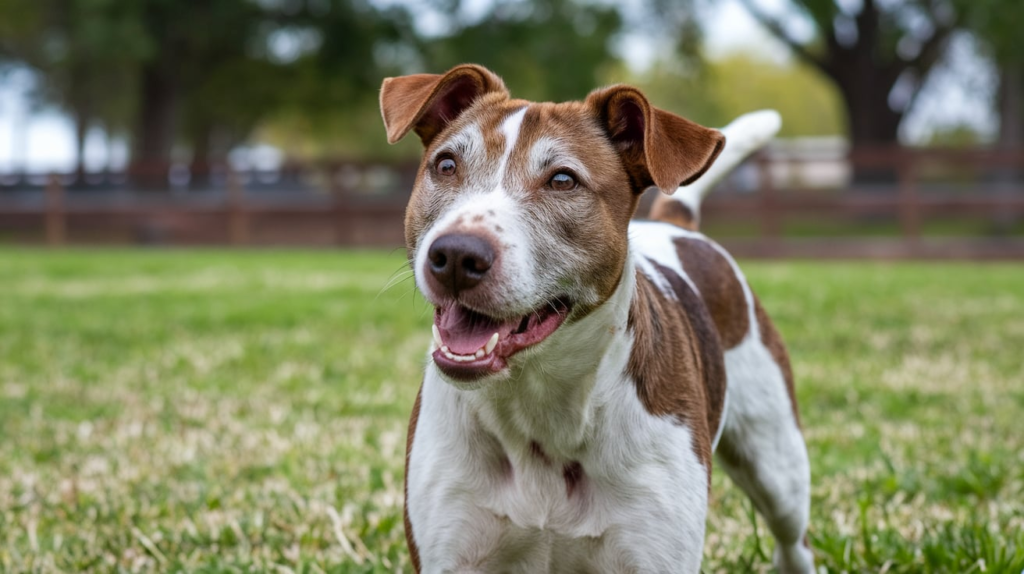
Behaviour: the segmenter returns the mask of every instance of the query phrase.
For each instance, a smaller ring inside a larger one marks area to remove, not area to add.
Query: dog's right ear
[[[400,140],[411,130],[416,131],[425,147],[452,121],[470,106],[480,96],[494,92],[509,93],[499,77],[484,67],[472,64],[464,64],[453,68],[443,75],[431,74],[418,74],[384,79],[381,90],[380,99],[381,110],[389,143],[393,144]]]

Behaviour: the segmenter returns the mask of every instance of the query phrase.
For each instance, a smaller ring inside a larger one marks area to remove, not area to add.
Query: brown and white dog
[[[381,105],[389,143],[415,130],[426,148],[405,218],[407,247],[417,286],[434,307],[434,344],[409,425],[406,465],[406,533],[414,567],[422,572],[698,572],[701,564],[713,453],[765,518],[776,540],[775,563],[781,572],[813,572],[813,559],[804,537],[809,515],[809,462],[799,425],[788,358],[781,339],[730,255],[697,231],[699,202],[708,187],[776,133],[780,123],[774,111],[744,116],[719,133],[652,106],[638,89],[619,85],[594,91],[583,102],[535,103],[511,98],[501,79],[485,68],[463,64],[442,75],[419,74],[383,80]],[[642,192],[652,185],[677,195],[658,197],[649,222],[630,222]]]

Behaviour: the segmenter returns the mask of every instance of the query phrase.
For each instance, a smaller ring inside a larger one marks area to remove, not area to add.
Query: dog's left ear
[[[725,145],[725,137],[719,131],[701,126],[686,119],[652,106],[639,90],[630,86],[619,85],[592,91],[585,101],[593,110],[606,130],[609,137],[620,153],[635,190],[641,192],[652,185],[669,194],[674,193],[678,186],[692,183],[710,167]]]

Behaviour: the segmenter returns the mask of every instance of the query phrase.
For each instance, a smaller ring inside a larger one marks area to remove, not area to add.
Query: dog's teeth
[[[475,354],[475,358],[479,359],[484,357],[485,356],[485,352],[483,348],[477,350]]]
[[[490,354],[494,349],[499,339],[499,333],[494,333],[488,342],[485,346],[483,350],[485,355]]]
[[[444,347],[437,325],[433,323],[432,328],[433,339],[439,349]]]
[[[447,355],[451,355],[450,349],[447,346],[443,345],[441,347],[442,352]]]

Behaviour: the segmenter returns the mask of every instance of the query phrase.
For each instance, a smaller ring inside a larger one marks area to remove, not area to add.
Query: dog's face
[[[406,241],[417,284],[427,300],[435,306],[433,361],[448,379],[464,387],[507,375],[525,355],[519,354],[551,338],[563,323],[581,319],[610,297],[621,278],[628,251],[627,228],[641,193],[652,184],[669,191],[696,178],[708,168],[725,142],[721,134],[650,106],[638,90],[622,86],[593,91],[584,102],[536,103],[511,99],[501,80],[484,68],[465,64],[442,75],[418,75],[385,79],[380,104],[391,143],[414,129],[426,148],[406,215]]]

